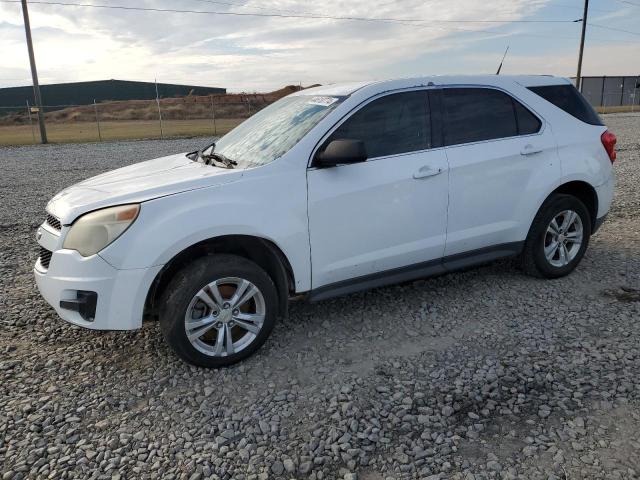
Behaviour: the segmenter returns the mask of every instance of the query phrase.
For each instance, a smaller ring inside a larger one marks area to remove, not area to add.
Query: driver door
[[[331,141],[337,139],[363,140],[367,153],[367,161],[327,168],[311,167],[308,171],[308,205],[313,289],[349,280],[356,282],[374,277],[379,280],[388,274],[390,281],[402,280],[398,275],[426,265],[438,265],[445,249],[448,195],[448,164],[444,149],[438,144],[432,123],[427,90],[412,90],[375,97],[352,114],[335,129],[323,144],[320,151]]]

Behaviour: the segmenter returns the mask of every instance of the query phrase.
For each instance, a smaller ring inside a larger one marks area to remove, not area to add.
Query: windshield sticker
[[[316,105],[323,106],[327,107],[338,101],[338,98],[325,96],[319,96],[315,97],[312,97],[307,103],[311,105]]]

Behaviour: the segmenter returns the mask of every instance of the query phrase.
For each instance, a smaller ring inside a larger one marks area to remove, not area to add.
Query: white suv
[[[151,160],[91,178],[57,194],[47,205],[47,219],[36,232],[41,249],[34,273],[41,293],[65,321],[92,329],[125,330],[140,328],[143,318],[158,316],[165,338],[181,358],[206,368],[228,365],[249,356],[265,341],[279,316],[286,315],[288,298],[302,294],[312,301],[441,273],[508,256],[519,256],[525,272],[549,279],[566,275],[576,267],[610,207],[614,189],[615,138],[567,79],[541,76],[421,77],[419,78],[325,86],[297,92],[270,105],[203,150]]]

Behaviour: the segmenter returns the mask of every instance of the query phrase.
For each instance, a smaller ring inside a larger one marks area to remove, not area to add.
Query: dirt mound
[[[303,89],[303,87],[289,85],[275,91],[266,93],[252,93],[222,94],[202,96],[189,95],[184,97],[164,98],[159,99],[163,119],[170,120],[186,120],[210,118],[214,115],[218,118],[246,118],[273,102],[287,95]],[[96,107],[92,105],[78,106],[46,111],[45,116],[47,122],[56,123],[81,122],[95,122],[97,108],[99,121],[132,120],[154,120],[158,118],[158,106],[155,100],[125,100],[123,101],[106,101],[98,103]],[[0,125],[28,124],[29,120],[25,111],[10,113],[0,118]]]

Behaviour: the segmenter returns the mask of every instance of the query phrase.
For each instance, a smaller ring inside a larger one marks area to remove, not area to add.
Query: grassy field
[[[202,119],[200,120],[169,120],[163,121],[163,137],[211,136],[224,134],[241,122],[244,119],[217,119],[215,133],[212,120]],[[131,139],[154,138],[160,138],[160,129],[158,121],[137,120],[123,120],[121,121],[105,121],[100,123],[100,130],[103,141]],[[48,139],[50,143],[74,143],[99,141],[98,130],[95,122],[66,122],[64,123],[47,123],[47,130]],[[40,139],[37,124],[33,125],[33,133],[30,125],[0,126],[0,145],[18,145],[39,143]]]

